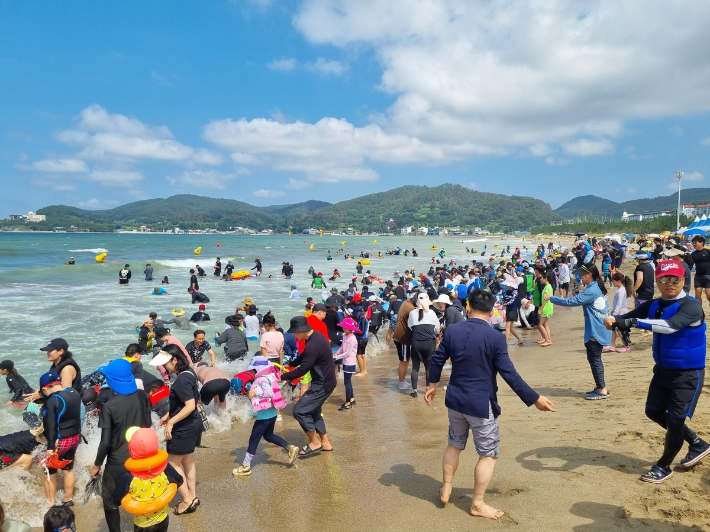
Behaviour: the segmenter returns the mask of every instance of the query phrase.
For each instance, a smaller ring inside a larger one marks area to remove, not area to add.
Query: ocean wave
[[[152,261],[152,264],[157,264],[172,268],[194,268],[196,264],[200,264],[206,272],[211,273],[207,267],[211,270],[214,265],[217,257],[195,256],[194,258],[184,259],[157,259]],[[224,268],[229,260],[236,261],[245,258],[243,257],[233,257],[229,258],[221,258],[222,266]]]
[[[89,249],[80,249],[68,250],[71,252],[77,253],[82,252],[93,253],[97,254],[102,253],[108,253],[108,250],[103,248],[93,248]]]

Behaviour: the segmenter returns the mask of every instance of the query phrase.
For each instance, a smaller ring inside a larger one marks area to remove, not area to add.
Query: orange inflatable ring
[[[124,496],[121,501],[121,504],[125,510],[134,515],[145,515],[160,510],[171,502],[177,492],[177,485],[174,483],[170,483],[161,495],[153,498],[144,500],[137,500],[132,497],[130,493]]]
[[[168,453],[164,450],[158,450],[154,456],[142,459],[138,459],[128,458],[125,463],[125,468],[130,472],[141,472],[153,469],[166,462],[168,458]]]

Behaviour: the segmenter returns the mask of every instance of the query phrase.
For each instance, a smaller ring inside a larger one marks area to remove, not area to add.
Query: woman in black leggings
[[[409,315],[408,320],[408,325],[412,332],[412,352],[411,356],[412,364],[411,380],[412,388],[411,397],[418,397],[417,387],[420,364],[423,364],[425,369],[426,385],[429,386],[429,368],[432,356],[436,348],[436,337],[439,331],[440,327],[439,321],[434,311],[429,308],[431,303],[430,299],[426,293],[420,293],[417,298],[417,309],[412,311]]]

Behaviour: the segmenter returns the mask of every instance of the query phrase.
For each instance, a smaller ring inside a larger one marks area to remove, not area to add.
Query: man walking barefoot
[[[497,399],[497,389],[496,378],[498,373],[527,406],[535,405],[539,410],[554,412],[554,405],[549,399],[536,393],[517,373],[508,355],[505,337],[490,327],[488,320],[494,308],[495,295],[475,288],[468,296],[469,307],[467,320],[447,327],[439,347],[433,356],[430,371],[431,383],[425,394],[425,402],[429,405],[436,395],[436,385],[440,379],[442,369],[447,359],[451,358],[452,370],[445,400],[449,418],[449,432],[448,445],[443,457],[443,484],[440,490],[440,500],[446,504],[451,494],[453,478],[458,467],[460,452],[465,449],[470,429],[473,433],[474,444],[479,457],[474,474],[474,491],[470,512],[473,516],[497,519],[504,515],[503,511],[487,505],[484,501],[485,492],[492,478],[496,462],[499,456],[500,433],[497,419],[501,412]]]

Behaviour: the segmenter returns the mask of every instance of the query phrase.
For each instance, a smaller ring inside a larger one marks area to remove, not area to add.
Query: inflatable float
[[[250,272],[248,271],[238,271],[231,274],[231,278],[235,280],[239,280],[247,278],[251,276]]]
[[[107,255],[107,253],[102,253],[100,254],[95,256],[95,260],[97,263],[101,263],[104,262]]]
[[[437,250],[440,248],[433,246],[429,249],[433,250]]]
[[[359,263],[365,265],[369,265],[371,261],[368,259],[363,259],[365,260],[360,260]]]
[[[200,255],[202,247],[201,249],[201,247],[197,247],[194,251],[195,256],[196,255]]]

